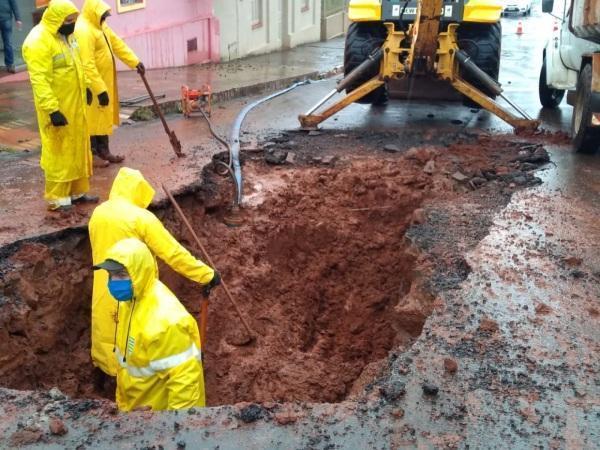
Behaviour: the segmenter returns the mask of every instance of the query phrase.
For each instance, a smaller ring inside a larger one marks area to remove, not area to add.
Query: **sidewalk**
[[[152,70],[147,71],[147,78],[156,96],[165,95],[158,101],[167,112],[173,112],[179,103],[181,86],[186,85],[194,90],[205,84],[210,84],[213,91],[213,102],[217,102],[259,93],[263,91],[279,89],[298,79],[315,78],[337,71],[343,62],[344,38],[340,37],[328,41],[304,45],[290,50],[249,57],[225,63]],[[39,149],[40,144],[32,97],[27,71],[0,78],[0,151],[33,151]],[[118,72],[118,82],[121,101],[147,95],[144,85],[135,71]],[[122,120],[131,117],[148,117],[152,115],[150,110],[151,102],[147,100],[121,110]]]
[[[93,207],[81,205],[70,218],[62,218],[46,213],[43,198],[44,175],[39,167],[39,141],[29,81],[0,82],[0,146],[11,150],[0,152],[0,248],[18,240],[59,232],[66,228],[85,226]],[[156,94],[166,94],[162,102],[178,101],[181,84],[186,83],[193,87],[208,82],[212,83],[214,91],[224,99],[255,94],[262,90],[287,86],[291,79],[303,78],[330,71],[342,62],[343,40],[338,40],[308,45],[286,52],[258,56],[226,64],[175,69],[149,71],[149,77]],[[126,165],[140,170],[158,191],[154,202],[165,200],[159,186],[164,183],[176,193],[201,180],[202,168],[210,161],[213,154],[225,150],[211,137],[205,122],[199,115],[186,120],[180,113],[168,117],[170,126],[182,143],[186,158],[175,158],[160,121],[130,122],[117,129],[110,141],[114,152],[126,155]],[[311,96],[292,106],[282,103],[271,112],[264,111],[247,120],[246,129],[264,130],[287,119],[297,126],[296,115],[315,101]],[[225,101],[213,110],[212,121],[219,135],[226,136],[230,125],[247,99]],[[112,165],[108,168],[96,170],[92,180],[92,193],[105,200],[115,175],[121,165]],[[133,72],[119,73],[119,85],[124,99],[136,97],[143,93],[141,79]],[[321,86],[313,94],[322,97],[321,89],[332,89]]]

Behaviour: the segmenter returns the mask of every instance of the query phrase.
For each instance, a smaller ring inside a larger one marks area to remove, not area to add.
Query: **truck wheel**
[[[547,108],[557,108],[561,102],[564,96],[565,92],[564,90],[554,89],[547,85],[546,64],[546,59],[544,55],[542,67],[540,72],[539,83],[539,98],[542,105]]]
[[[501,42],[502,34],[501,23],[487,24],[465,22],[460,25],[457,34],[459,48],[463,50],[470,56],[472,61],[482,70],[497,82],[499,74],[501,51]],[[496,98],[483,84],[463,73],[463,79],[492,98]],[[479,108],[480,106],[468,98],[463,96],[463,104],[466,106]]]
[[[576,152],[587,153],[592,153],[600,148],[600,127],[595,127],[591,126],[592,111],[591,108],[591,92],[592,70],[591,64],[586,64],[580,73],[577,86],[575,105],[573,109],[572,122],[573,146]]]
[[[345,40],[344,63],[344,75],[348,74],[355,68],[365,61],[374,50],[381,47],[387,36],[387,30],[382,23],[359,22],[350,24]],[[388,95],[387,84],[376,89],[355,102],[359,103],[379,105],[388,102]],[[377,75],[380,71],[378,66],[371,71],[367,73],[354,84],[347,88],[345,92],[349,93]]]

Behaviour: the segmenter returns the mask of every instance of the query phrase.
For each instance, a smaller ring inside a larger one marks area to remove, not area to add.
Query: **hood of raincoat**
[[[90,23],[99,28],[101,28],[101,24],[100,22],[102,15],[106,12],[111,10],[110,6],[102,0],[86,0],[82,10],[82,14]]]
[[[51,33],[56,34],[66,18],[70,15],[75,13],[79,13],[79,11],[75,5],[69,0],[51,0],[48,7],[45,11],[42,17],[41,22]]]
[[[153,285],[158,276],[158,271],[156,263],[149,249],[144,243],[137,239],[133,238],[128,238],[118,242],[109,249],[106,255],[106,259],[111,259],[125,266],[132,281],[134,298],[138,301],[142,300],[145,294]]]
[[[131,168],[123,167],[119,171],[113,183],[109,196],[110,200],[121,198],[141,208],[147,208],[150,204],[155,194],[155,192],[151,185],[146,181],[140,171]]]

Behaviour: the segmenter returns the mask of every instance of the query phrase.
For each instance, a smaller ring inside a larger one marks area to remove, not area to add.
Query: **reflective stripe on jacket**
[[[119,242],[108,250],[106,257],[124,265],[132,280],[134,299],[120,304],[115,346],[113,357],[118,364],[116,401],[120,410],[127,411],[148,406],[155,410],[177,409],[205,406],[203,370],[200,350],[201,346],[197,323],[171,291],[157,279],[158,274],[155,261],[147,246],[134,237]]]
[[[132,376],[140,378],[149,377],[154,375],[161,371],[174,368],[186,362],[191,359],[195,359],[202,362],[201,352],[195,344],[192,344],[189,348],[182,352],[175,355],[169,356],[159,360],[150,361],[149,365],[144,367],[138,367],[127,363],[122,354],[118,348],[115,351],[117,362],[120,367],[124,369]]]

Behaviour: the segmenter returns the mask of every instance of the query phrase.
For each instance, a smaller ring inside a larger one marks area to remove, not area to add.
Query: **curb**
[[[251,85],[233,88],[218,92],[212,93],[212,103],[214,104],[243,97],[260,94],[269,91],[273,91],[285,88],[296,82],[308,80],[320,80],[334,76],[342,72],[343,66],[337,66],[326,72],[314,71],[298,75],[270,81],[258,83]],[[139,106],[129,115],[128,119],[136,122],[152,120],[158,117],[156,113],[153,105]],[[164,114],[177,113],[182,113],[180,99],[168,100],[157,102]]]

